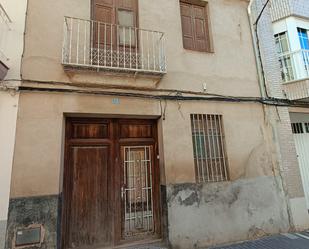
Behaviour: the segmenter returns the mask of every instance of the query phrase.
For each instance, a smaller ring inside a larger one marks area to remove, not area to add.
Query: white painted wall
[[[10,30],[5,33],[5,40],[2,42],[3,46],[1,49],[7,58],[6,64],[10,69],[7,76],[7,79],[20,79],[20,72],[21,58],[23,51],[23,36],[25,28],[25,16],[27,5],[27,0],[0,0],[1,5],[3,6],[12,21],[10,25]]]
[[[8,211],[12,167],[15,139],[16,121],[18,109],[19,94],[14,92],[13,90],[5,91],[0,87],[0,160],[0,230],[0,248],[4,248],[4,242],[6,223]],[[5,80],[0,86],[6,85],[10,87],[18,84],[18,81],[12,81],[15,80],[20,80],[20,75],[21,59],[23,51],[23,37],[25,26],[25,17],[27,5],[27,0],[0,0],[0,2],[3,7],[12,21],[9,25],[9,29],[2,29],[0,34],[1,38],[0,49],[2,53],[1,59],[10,69]]]

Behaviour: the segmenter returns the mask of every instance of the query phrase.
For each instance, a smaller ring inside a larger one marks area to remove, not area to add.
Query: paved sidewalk
[[[301,233],[291,234],[284,234],[265,238],[254,241],[245,242],[238,244],[228,246],[214,247],[210,249],[309,249],[309,233],[305,232]]]

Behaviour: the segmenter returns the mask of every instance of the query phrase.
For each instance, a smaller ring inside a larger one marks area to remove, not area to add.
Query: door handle
[[[125,190],[123,185],[121,188],[121,198],[123,201],[124,198]]]

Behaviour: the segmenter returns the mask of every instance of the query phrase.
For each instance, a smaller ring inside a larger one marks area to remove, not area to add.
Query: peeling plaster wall
[[[57,230],[58,221],[60,214],[58,211],[59,205],[59,196],[54,195],[52,196],[43,196],[27,198],[15,198],[10,200],[10,208],[8,218],[8,230],[6,244],[5,249],[10,249],[15,248],[14,241],[14,237],[16,229],[23,229],[33,225],[41,226],[44,231],[42,235],[44,238],[42,244],[36,246],[26,247],[29,248],[34,249],[38,248],[43,249],[57,249],[57,234],[58,228]]]
[[[2,220],[4,221],[0,221],[0,243],[1,247],[3,245],[4,247],[5,243],[5,239],[6,229],[6,224],[7,224],[6,220]]]
[[[178,249],[187,249],[200,248],[216,244],[222,244],[234,241],[248,240],[269,234],[284,232],[289,230],[288,214],[284,198],[279,179],[270,176],[251,179],[244,179],[229,183],[219,183],[199,185],[193,184],[168,185],[168,191],[169,237],[172,247]]]

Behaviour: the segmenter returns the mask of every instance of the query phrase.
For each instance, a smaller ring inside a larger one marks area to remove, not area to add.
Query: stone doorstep
[[[135,243],[124,245],[119,246],[111,248],[112,249],[168,249],[168,248],[165,244],[161,239],[157,239],[159,240],[153,240],[149,241],[149,240],[137,242]],[[97,248],[100,249],[102,248]],[[106,249],[105,247],[104,249]]]
[[[130,245],[122,247],[116,248],[119,249],[167,249],[169,248],[165,246],[162,242],[157,242],[159,243],[152,243],[142,244]]]

